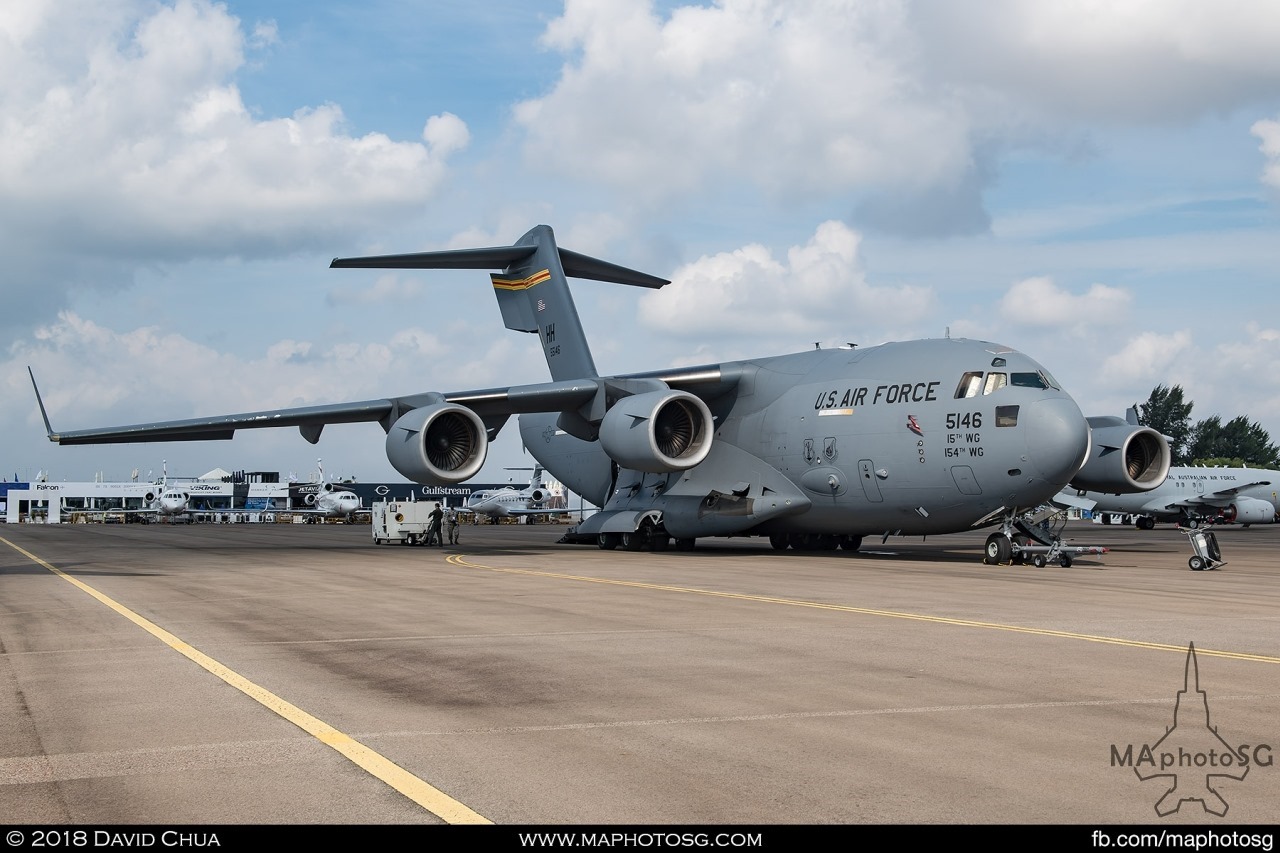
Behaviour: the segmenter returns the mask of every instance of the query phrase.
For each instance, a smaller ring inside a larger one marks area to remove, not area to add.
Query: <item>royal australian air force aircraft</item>
[[[543,481],[543,467],[535,466],[528,486],[523,489],[507,488],[481,490],[470,495],[464,509],[475,514],[487,516],[496,524],[501,517],[542,515],[564,513],[564,509],[549,509],[544,505],[551,496],[551,492]],[[531,470],[529,469],[507,469],[511,470]]]
[[[699,537],[766,536],[775,548],[858,548],[864,535],[928,535],[999,526],[987,540],[987,562],[1008,562],[1021,513],[1046,502],[1064,488],[1142,493],[1164,481],[1171,456],[1162,435],[1116,417],[1088,418],[1043,367],[1021,352],[991,342],[948,338],[807,351],[749,360],[611,376],[598,374],[565,277],[658,288],[668,281],[557,247],[551,228],[540,224],[509,246],[333,260],[332,269],[490,269],[492,285],[507,329],[538,334],[551,377],[549,382],[478,390],[432,391],[400,397],[48,434],[58,444],[230,439],[237,429],[293,426],[314,444],[327,424],[372,421],[383,426],[388,461],[407,479],[426,485],[460,484],[480,472],[490,441],[513,414],[527,449],[555,478],[602,509],[576,527],[576,536],[607,549],[692,548]]]

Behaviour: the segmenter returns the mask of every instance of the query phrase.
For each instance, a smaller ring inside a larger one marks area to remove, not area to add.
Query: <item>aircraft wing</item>
[[[314,444],[325,425],[340,423],[379,422],[387,432],[398,417],[409,410],[435,403],[457,403],[468,407],[483,419],[490,433],[495,434],[510,414],[574,409],[594,399],[599,388],[596,380],[565,381],[448,393],[431,392],[403,397],[272,410],[198,418],[56,432],[52,427],[32,373],[32,380],[50,441],[62,445],[181,441],[229,440],[238,429],[297,427],[305,439]]]
[[[126,443],[139,442],[218,440],[231,439],[237,429],[296,426],[304,431],[329,424],[380,420],[391,410],[393,403],[389,400],[285,409],[200,418],[68,431],[55,431],[46,423],[49,440],[62,445]]]
[[[1249,483],[1244,483],[1228,488],[1173,502],[1169,506],[1184,506],[1188,507],[1205,506],[1221,507],[1230,503],[1244,489],[1257,486],[1266,486],[1272,484],[1267,480],[1260,480]]]
[[[1217,499],[1229,499],[1236,496],[1243,489],[1259,486],[1266,486],[1271,485],[1271,481],[1267,480],[1259,480],[1249,483],[1244,483],[1228,489],[1219,490],[1205,496],[1206,498]]]

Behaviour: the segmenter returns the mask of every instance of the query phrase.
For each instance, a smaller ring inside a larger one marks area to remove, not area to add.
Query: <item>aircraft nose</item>
[[[1020,426],[1026,430],[1029,458],[1037,473],[1050,483],[1065,485],[1077,472],[1084,459],[1089,446],[1090,430],[1085,418],[1073,399],[1066,396],[1040,400],[1024,407]]]

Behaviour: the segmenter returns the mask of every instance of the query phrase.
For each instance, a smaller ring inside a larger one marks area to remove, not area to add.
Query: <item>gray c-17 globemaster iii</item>
[[[1014,537],[1028,534],[1018,518],[1066,488],[1142,493],[1162,483],[1170,465],[1169,445],[1157,431],[1113,417],[1088,418],[1042,366],[1021,352],[985,341],[946,338],[808,351],[749,360],[617,376],[598,375],[565,277],[658,288],[668,281],[557,247],[551,227],[540,224],[510,246],[333,260],[332,268],[502,270],[490,276],[506,328],[539,335],[551,376],[550,382],[481,390],[428,392],[403,397],[56,433],[45,420],[50,440],[62,444],[230,439],[237,429],[294,426],[313,444],[326,424],[377,421],[386,433],[386,452],[393,467],[413,483],[436,485],[458,484],[479,473],[490,442],[514,413],[526,448],[555,478],[602,509],[574,529],[575,540],[634,550],[693,547],[698,537],[766,535],[775,549],[858,549],[864,535],[928,535],[999,526],[987,540],[986,562],[1009,562]]]

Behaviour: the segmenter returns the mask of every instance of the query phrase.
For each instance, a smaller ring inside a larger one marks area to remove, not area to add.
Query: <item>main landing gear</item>
[[[671,536],[651,519],[645,518],[635,532],[611,533],[602,532],[597,534],[597,546],[602,550],[614,550],[619,547],[627,551],[666,551],[673,541]],[[694,539],[674,539],[676,550],[692,550]]]

